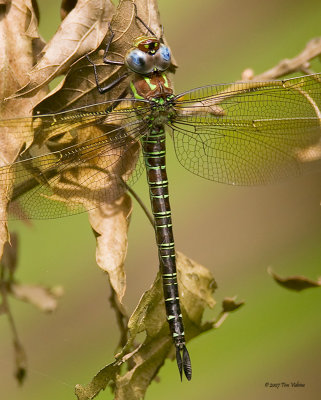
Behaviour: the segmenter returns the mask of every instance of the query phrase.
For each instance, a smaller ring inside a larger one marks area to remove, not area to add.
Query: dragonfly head
[[[162,72],[169,68],[171,61],[171,55],[170,50],[167,46],[160,42],[160,40],[154,37],[139,37],[134,40],[133,47],[125,54],[125,65],[131,70],[139,74],[144,75],[148,75],[154,72],[162,71]]]

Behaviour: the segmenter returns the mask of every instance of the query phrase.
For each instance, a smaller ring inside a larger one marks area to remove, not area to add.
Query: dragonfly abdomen
[[[149,134],[142,138],[142,145],[149,187],[151,206],[154,219],[154,225],[156,238],[159,254],[160,265],[162,276],[164,297],[167,317],[170,329],[176,349],[176,353],[177,361],[181,376],[183,368],[187,379],[191,379],[191,365],[188,353],[185,344],[185,339],[183,323],[179,300],[176,265],[175,248],[168,188],[168,183],[165,160],[166,148],[164,125],[152,125]]]

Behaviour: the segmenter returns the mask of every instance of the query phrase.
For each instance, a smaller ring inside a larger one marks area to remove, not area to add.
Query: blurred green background
[[[320,174],[312,174],[287,183],[265,187],[231,187],[206,181],[187,172],[178,164],[170,148],[168,169],[177,249],[206,266],[212,271],[219,285],[215,298],[219,302],[226,296],[236,295],[247,302],[241,310],[230,316],[220,329],[208,333],[188,344],[193,366],[193,381],[180,383],[176,363],[168,361],[160,373],[160,382],[152,384],[145,399],[227,399],[274,399],[320,399],[321,346],[320,289],[313,289],[299,294],[283,289],[273,282],[265,270],[269,266],[282,275],[304,274],[315,280],[320,275],[321,255]],[[28,378],[21,389],[13,378],[13,355],[7,322],[3,317],[0,321],[0,397],[9,400],[55,400],[74,399],[73,390],[76,383],[87,383],[99,368],[112,361],[118,333],[115,317],[108,304],[109,291],[106,278],[95,264],[95,242],[85,214],[73,217],[34,223],[30,229],[21,223],[12,223],[12,229],[19,232],[21,245],[19,277],[22,281],[64,286],[65,292],[54,315],[44,315],[28,305],[11,301],[21,338],[28,355]],[[321,36],[321,2],[317,0],[272,0],[268,1],[236,0],[171,1],[161,0],[159,5],[166,36],[179,65],[174,84],[177,93],[202,85],[237,80],[244,68],[251,67],[257,74],[275,65],[280,59],[294,57],[312,37]],[[125,302],[131,312],[144,291],[149,287],[157,271],[157,254],[152,229],[139,207],[135,204],[129,235],[129,248],[126,266],[128,285]],[[41,33],[48,40],[59,25],[59,1],[40,0]],[[305,384],[305,388],[274,389],[265,387],[266,382],[298,382]],[[142,177],[134,189],[148,202],[145,181]],[[111,393],[105,392],[99,398],[112,399]],[[212,317],[219,311],[218,307],[207,315]]]

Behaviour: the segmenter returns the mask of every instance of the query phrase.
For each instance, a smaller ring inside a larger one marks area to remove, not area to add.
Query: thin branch
[[[144,203],[133,189],[129,186],[127,184],[124,180],[122,183],[124,183],[123,184],[131,195],[132,195],[141,207],[152,225],[154,228],[154,220],[151,214],[147,208]]]
[[[5,267],[0,263],[0,292],[2,300],[2,308],[7,317],[12,336],[14,350],[15,360],[15,366],[16,368],[15,375],[19,383],[22,384],[24,379],[26,375],[26,355],[18,334],[18,331],[10,307],[8,299],[8,287],[9,283],[5,276]]]
[[[116,318],[118,326],[119,326],[120,334],[120,339],[117,347],[122,348],[124,347],[127,341],[128,326],[128,322],[129,318],[124,308],[117,300],[117,296],[115,291],[112,286],[113,285],[110,285],[111,289],[111,293],[109,299],[111,306],[115,311]]]
[[[251,70],[248,69],[244,71],[242,75],[242,79],[246,80],[250,80],[263,81],[277,79],[283,76],[296,72],[301,72],[305,74],[313,73],[310,69],[310,61],[321,54],[321,37],[317,37],[309,41],[303,51],[293,58],[291,59],[285,59],[281,61],[274,67],[258,75],[251,74]]]

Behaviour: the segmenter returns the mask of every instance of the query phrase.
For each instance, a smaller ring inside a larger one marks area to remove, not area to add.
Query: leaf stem
[[[144,203],[134,190],[130,187],[128,186],[126,182],[122,181],[126,189],[135,199],[141,207],[145,214],[149,220],[152,226],[154,227],[154,221],[153,217],[147,208]]]

